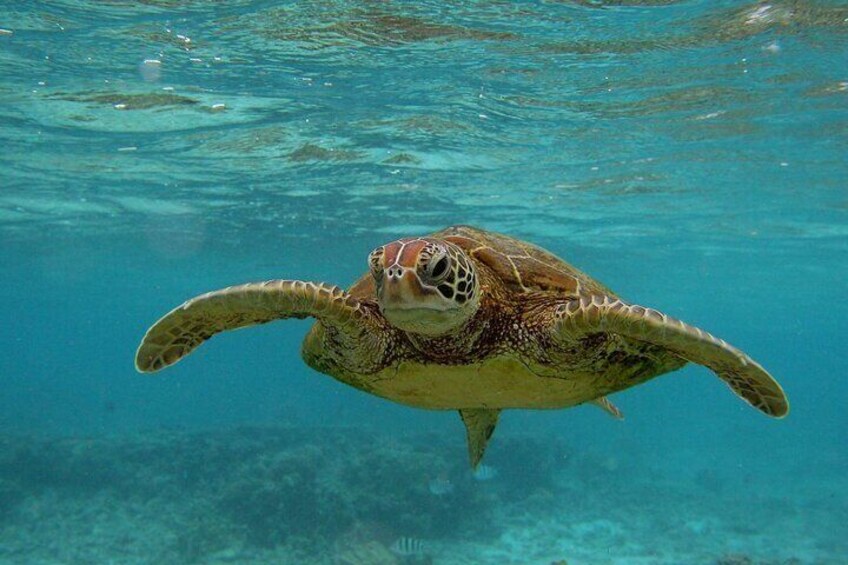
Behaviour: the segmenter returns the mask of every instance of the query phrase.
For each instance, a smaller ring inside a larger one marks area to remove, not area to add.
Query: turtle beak
[[[404,309],[421,307],[422,288],[414,271],[395,265],[386,270],[379,298],[383,309]]]
[[[438,336],[455,328],[457,324],[457,318],[462,316],[461,312],[446,307],[444,299],[436,291],[424,288],[414,271],[397,266],[393,266],[385,271],[385,276],[378,295],[381,312],[392,325],[406,331],[428,335]]]

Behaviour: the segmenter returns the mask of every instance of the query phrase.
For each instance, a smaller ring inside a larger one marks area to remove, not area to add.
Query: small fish
[[[472,475],[475,480],[480,481],[487,481],[495,478],[498,474],[498,470],[491,466],[480,464],[476,469],[472,471]]]
[[[427,548],[425,543],[420,539],[409,537],[400,537],[394,541],[390,547],[390,550],[395,554],[402,557],[419,557],[427,555]]]
[[[429,481],[428,485],[428,489],[430,493],[436,496],[443,496],[451,494],[454,490],[454,485],[446,476],[439,476]]]

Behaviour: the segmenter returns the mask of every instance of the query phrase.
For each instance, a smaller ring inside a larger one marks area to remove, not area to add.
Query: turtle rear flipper
[[[365,315],[360,306],[360,302],[338,287],[325,284],[292,280],[272,280],[259,283],[250,283],[215,291],[193,298],[165,315],[147,331],[137,351],[135,362],[136,368],[142,372],[154,372],[175,363],[217,333],[261,324],[280,319],[314,317],[356,340],[363,332],[362,319]]]
[[[768,415],[780,418],[786,416],[789,410],[788,399],[780,386],[765,369],[740,350],[704,331],[652,309],[626,303],[616,298],[600,295],[595,295],[565,302],[556,308],[555,332],[562,338],[573,340],[592,333],[613,333],[628,338],[654,344],[665,348],[686,360],[703,365],[711,369],[739,396],[751,405]]]
[[[497,409],[490,409],[481,408],[477,409],[463,409],[459,410],[460,415],[466,427],[469,458],[472,469],[476,469],[483,457],[489,440],[494,432],[501,410]]]
[[[624,418],[623,414],[618,407],[609,400],[606,396],[603,396],[590,401],[591,404],[596,406],[603,410],[608,414],[613,417],[619,420],[623,420]]]

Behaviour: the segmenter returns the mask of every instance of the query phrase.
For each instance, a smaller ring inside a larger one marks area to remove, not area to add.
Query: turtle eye
[[[368,260],[369,268],[376,279],[381,278],[383,271],[382,260],[384,253],[384,247],[379,247],[370,252]]]
[[[441,282],[447,275],[450,269],[450,259],[446,254],[434,261],[431,261],[428,266],[428,274],[431,279],[436,282]]]

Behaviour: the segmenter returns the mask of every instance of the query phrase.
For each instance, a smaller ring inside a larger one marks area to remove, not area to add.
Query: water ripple
[[[327,1],[305,3],[174,1],[60,1],[49,4],[16,3],[6,8],[0,38],[0,138],[5,189],[0,198],[0,232],[11,238],[38,237],[46,229],[110,233],[173,217],[240,241],[248,234],[307,231],[321,225],[328,233],[397,232],[462,221],[546,236],[553,234],[604,248],[627,236],[675,246],[681,224],[710,240],[736,237],[843,236],[806,221],[822,209],[844,219],[845,208],[836,179],[845,177],[846,74],[848,9],[832,2],[735,2],[633,1],[388,3]]]

